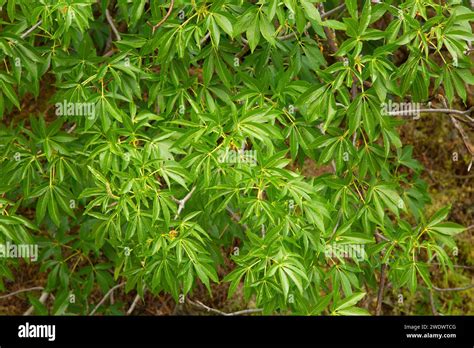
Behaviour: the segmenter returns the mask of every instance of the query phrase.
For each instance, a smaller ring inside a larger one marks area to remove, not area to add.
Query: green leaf
[[[8,0],[7,3],[7,13],[9,18],[11,22],[13,22],[15,18],[16,12],[15,8],[16,4],[16,0]]]
[[[231,37],[233,37],[233,26],[231,22],[225,15],[218,13],[214,13],[212,14],[216,21],[219,26]]]
[[[265,39],[267,41],[272,45],[275,45],[274,33],[274,29],[272,25],[268,20],[265,15],[262,14],[260,17],[259,24],[260,31],[262,35]]]
[[[337,304],[335,310],[337,313],[341,310],[346,309],[353,306],[361,300],[366,294],[365,292],[358,292],[346,298],[342,301],[338,303]]]
[[[255,16],[255,18],[249,26],[246,32],[246,34],[249,44],[251,51],[253,52],[257,46],[259,42],[260,38],[259,16]]]
[[[306,15],[309,19],[314,20],[318,22],[321,22],[321,18],[319,12],[316,8],[314,4],[313,4],[308,0],[301,0],[301,4],[303,7],[304,11]]]
[[[4,95],[19,109],[20,109],[20,105],[17,97],[16,94],[13,89],[12,86],[7,83],[4,83],[4,82],[0,80],[0,88]]]
[[[446,235],[453,236],[458,234],[466,230],[467,229],[463,226],[452,222],[447,222],[443,223],[439,223],[429,228],[432,232],[433,231]]]
[[[367,316],[371,314],[366,310],[367,309],[357,307],[351,307],[341,310],[338,311],[338,314],[349,316]]]

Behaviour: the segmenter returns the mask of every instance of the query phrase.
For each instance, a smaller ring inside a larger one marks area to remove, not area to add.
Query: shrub
[[[368,293],[382,295],[385,278],[396,289],[433,289],[428,267],[433,259],[453,272],[450,254],[456,245],[453,237],[465,228],[447,221],[449,206],[425,217],[425,208],[430,202],[426,183],[419,177],[424,168],[412,157],[412,147],[402,145],[397,129],[405,116],[419,117],[421,108],[451,108],[467,101],[466,85],[473,84],[470,53],[472,11],[459,1],[352,1],[317,3],[308,0],[214,1],[61,1],[2,0],[0,40],[0,114],[4,119],[0,131],[0,237],[3,242],[40,245],[40,271],[47,274],[46,292],[55,294],[54,306],[48,309],[33,296],[29,296],[37,312],[90,314],[91,294],[98,285],[104,293],[123,280],[127,291],[170,293],[176,301],[191,293],[199,281],[211,291],[212,283],[229,283],[228,297],[232,297],[242,283],[243,297],[268,313],[359,315],[369,313],[359,303]],[[5,279],[14,280],[12,271],[21,264],[18,260],[4,259],[0,265],[1,287],[5,291]],[[233,263],[224,276],[216,271],[230,257]],[[318,170],[307,173],[307,164],[315,162]],[[456,117],[463,120],[466,113],[458,112]]]

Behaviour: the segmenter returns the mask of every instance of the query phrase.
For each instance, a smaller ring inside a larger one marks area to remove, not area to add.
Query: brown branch
[[[177,199],[173,196],[171,197],[178,205],[178,210],[176,215],[175,216],[175,221],[181,213],[184,208],[186,203],[191,197],[196,188],[195,185],[191,190],[183,199],[179,200]]]
[[[210,32],[208,32],[200,41],[200,46],[201,46],[206,43],[206,42],[209,38],[210,36]]]
[[[29,29],[23,33],[20,37],[22,39],[26,38],[26,37],[38,27],[42,24],[42,20],[39,20],[38,22]]]
[[[474,266],[459,265],[455,264],[452,266],[455,268],[468,269],[473,270],[474,268]],[[435,265],[441,266],[443,264],[436,262],[430,262],[430,264]]]
[[[473,112],[474,111],[474,107],[469,108],[471,109],[465,110],[460,110],[445,108],[438,109],[434,108],[427,108],[415,110],[407,110],[388,112],[387,114],[391,116],[401,116],[409,114],[413,114],[414,112],[421,113],[438,113],[453,114],[462,115],[467,117],[471,120],[467,115]]]
[[[471,155],[471,159],[470,163],[468,167],[468,171],[470,171],[472,165],[474,160],[474,147],[471,143],[469,138],[462,127],[459,122],[452,114],[456,113],[451,110],[449,113],[450,119],[453,124],[459,133],[466,148],[470,154]],[[442,96],[440,96],[442,102],[445,108],[449,110],[447,107],[447,103],[445,98]],[[464,113],[472,112],[473,109],[474,111],[474,107],[473,107],[468,110]]]
[[[469,290],[469,289],[474,288],[474,285],[470,285],[462,287],[448,288],[440,288],[433,285],[432,288],[437,291],[442,292],[458,291],[462,291]]]
[[[377,233],[376,231],[375,236],[385,241],[390,241],[390,239],[389,239],[383,235],[378,232]]]
[[[117,285],[116,285],[109,290],[91,312],[89,315],[91,316],[95,314],[95,313],[99,308],[111,295],[115,290],[125,285],[127,283],[123,282]]]
[[[209,312],[212,312],[220,315],[227,316],[235,316],[253,313],[258,313],[263,311],[263,309],[259,309],[259,308],[255,309],[251,309],[241,310],[236,312],[228,313],[212,308],[208,306],[197,300],[195,302],[191,300],[187,299],[188,302],[197,307],[203,308]]]
[[[379,286],[377,298],[376,315],[380,317],[382,310],[382,304],[385,285],[386,274],[387,268],[387,264],[383,263],[381,267],[380,277],[379,282]],[[380,243],[382,239],[382,235],[376,232],[375,239],[376,237],[377,243]],[[385,251],[381,251],[382,260],[385,255]]]
[[[43,291],[39,299],[39,302],[43,304],[45,303],[48,298],[50,294],[48,292],[44,291]],[[34,310],[34,306],[32,306],[22,315],[27,316],[28,316],[32,314]]]
[[[107,8],[105,13],[107,21],[108,22],[117,40],[117,41],[121,41],[121,37],[119,32],[115,25],[108,9]]]
[[[439,314],[436,308],[434,300],[433,291],[430,290],[429,293],[429,298],[432,312],[434,316],[439,316]]]
[[[128,316],[132,314],[137,304],[140,299],[140,296],[137,294],[131,306],[127,312],[126,315]]]
[[[382,307],[383,296],[385,284],[385,275],[387,267],[387,264],[383,263],[385,264],[382,264],[381,269],[379,284],[379,288],[378,292],[377,301],[376,314],[377,316],[381,315]]]
[[[154,35],[154,33],[168,18],[170,16],[174,6],[174,0],[171,0],[170,2],[170,6],[167,12],[163,18],[155,25],[152,28],[152,32]]]
[[[33,287],[25,289],[21,289],[13,292],[6,295],[0,296],[0,299],[4,299],[9,297],[14,296],[21,293],[26,292],[38,290],[42,290],[45,288],[38,286],[40,287]]]
[[[337,43],[336,38],[334,31],[330,28],[326,26],[323,27],[323,28],[327,38],[328,44],[330,49],[334,55],[336,54],[339,48]],[[324,8],[324,4],[322,3],[318,3],[318,7],[321,17],[325,16],[326,13]],[[336,57],[337,61],[342,61],[342,57]]]
[[[241,217],[238,213],[235,213],[232,209],[227,206],[226,205],[226,209],[230,215],[232,220],[238,223],[240,223]],[[248,228],[249,227],[245,224],[243,224],[242,226],[246,231]]]

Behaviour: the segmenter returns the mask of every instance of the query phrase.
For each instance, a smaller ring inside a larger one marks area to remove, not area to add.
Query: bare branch
[[[449,113],[455,114],[462,115],[466,116],[474,111],[474,107],[469,108],[471,109],[465,110],[460,110],[445,108],[439,108],[441,109],[433,108],[426,108],[417,110],[403,110],[399,111],[387,112],[388,115],[395,116],[400,116],[412,114],[416,111],[418,113],[442,113],[451,114]]]
[[[382,263],[381,267],[378,292],[377,298],[376,315],[380,316],[382,312],[382,304],[385,286],[386,275],[387,265],[386,263]],[[382,235],[380,233],[376,232],[376,237],[377,243],[380,243],[382,239]],[[382,260],[385,255],[385,251],[384,249],[381,253],[382,258]]]
[[[385,241],[390,241],[390,239],[389,239],[378,232],[377,233],[376,231],[375,236],[380,238],[381,239]]]
[[[385,277],[387,266],[388,265],[384,263],[381,267],[379,286],[377,298],[377,302],[376,313],[377,316],[381,315],[382,309],[382,304],[384,291],[385,283]]]
[[[195,185],[191,190],[183,199],[179,200],[172,196],[173,201],[178,204],[178,210],[176,214],[175,219],[176,220],[181,213],[184,208],[186,203],[191,197],[196,188]]]
[[[431,308],[432,312],[434,316],[439,316],[439,314],[436,308],[434,300],[433,291],[430,290],[429,292],[429,296]]]
[[[174,6],[174,0],[171,0],[170,2],[170,6],[167,12],[163,18],[155,25],[152,28],[152,32],[154,35],[154,33],[168,18],[170,16]]]
[[[100,307],[115,290],[125,285],[127,283],[123,282],[117,285],[116,285],[110,289],[96,306],[91,312],[89,315],[91,316],[95,314],[95,313]]]
[[[452,266],[455,268],[468,269],[473,270],[474,268],[474,266],[459,265],[455,264]],[[430,262],[430,264],[437,265],[442,265],[442,264],[435,262]]]
[[[8,298],[12,296],[14,296],[21,293],[26,292],[38,290],[43,290],[44,288],[39,286],[37,287],[33,287],[25,289],[21,289],[13,292],[6,295],[0,296],[0,299],[3,299]]]
[[[42,20],[39,20],[38,22],[29,29],[23,33],[20,37],[22,39],[26,38],[27,36],[42,24]]]
[[[49,296],[49,293],[45,291],[43,291],[39,299],[39,302],[43,304],[44,304]],[[28,316],[32,314],[34,310],[34,307],[32,306],[22,315],[27,316]]]
[[[132,314],[137,304],[140,299],[140,296],[137,294],[131,306],[127,312],[126,314],[127,316]]]
[[[69,134],[70,134],[76,129],[77,125],[78,124],[74,123],[73,124],[70,128],[65,131]]]
[[[474,159],[474,147],[471,143],[469,138],[462,127],[459,122],[452,114],[456,113],[451,110],[449,113],[450,119],[455,127],[459,133],[466,148],[470,154],[471,156],[471,160],[467,170],[469,172],[473,163]],[[447,107],[447,103],[445,98],[442,96],[440,96],[443,104],[445,108],[449,110]],[[474,107],[469,108],[465,113],[471,112],[474,108]]]
[[[109,57],[113,55],[116,51],[117,50],[113,48],[111,49],[105,53],[104,52],[103,57]]]
[[[201,39],[200,43],[200,47],[201,46],[208,40],[210,36],[210,32],[209,32]]]
[[[473,286],[472,284],[467,286],[462,287],[448,288],[439,288],[433,285],[432,288],[437,291],[442,292],[458,291],[462,291],[469,290],[469,289],[474,288],[474,284]]]
[[[340,5],[328,11],[323,14],[321,14],[321,19],[323,19],[328,17],[342,9],[344,9],[346,5],[345,6],[345,2]]]
[[[230,207],[226,206],[226,209],[229,213],[233,221],[240,223],[241,217],[239,214],[234,212]],[[248,228],[249,227],[245,224],[243,224],[242,227],[247,230]]]
[[[336,38],[334,31],[330,28],[326,26],[323,27],[323,28],[326,35],[329,47],[334,55],[335,54],[336,54],[339,48],[337,43]],[[318,7],[321,17],[325,16],[326,14],[325,10],[324,5],[323,3],[318,3]],[[342,61],[342,57],[336,57],[337,61]]]
[[[117,41],[121,41],[121,37],[120,34],[113,21],[113,19],[108,9],[107,8],[105,13],[107,21],[108,22],[117,40]]]
[[[453,124],[458,131],[466,148],[470,154],[471,156],[471,161],[468,168],[468,171],[470,171],[471,166],[474,159],[474,146],[470,143],[470,139],[469,138],[462,127],[457,119],[451,115],[450,114],[450,118]]]
[[[241,310],[236,312],[228,313],[212,308],[208,306],[197,300],[195,302],[188,299],[187,300],[187,301],[197,307],[203,308],[209,312],[212,312],[220,315],[227,316],[235,316],[254,313],[258,313],[263,311],[263,309],[251,309]]]

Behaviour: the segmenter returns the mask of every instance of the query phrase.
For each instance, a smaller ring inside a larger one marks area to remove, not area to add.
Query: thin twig
[[[22,39],[26,38],[27,36],[42,24],[42,20],[39,20],[38,22],[29,29],[23,33],[20,37]]]
[[[439,288],[433,285],[432,288],[437,291],[441,292],[458,291],[463,291],[468,290],[472,288],[474,288],[474,284],[473,286],[472,284],[467,286],[462,287],[448,288]]]
[[[474,107],[469,108],[471,109],[465,110],[460,110],[445,108],[439,108],[441,109],[433,108],[427,108],[415,110],[406,110],[387,112],[388,115],[395,116],[400,116],[409,114],[413,114],[414,112],[421,113],[442,113],[449,114],[449,113],[461,115],[467,115],[473,112],[474,111]]]
[[[170,6],[166,14],[157,24],[152,27],[152,32],[154,35],[154,33],[168,18],[170,16],[174,6],[174,0],[171,0],[170,2]]]
[[[468,269],[473,270],[474,268],[473,266],[460,265],[454,264],[453,267],[455,268]],[[440,263],[434,262],[430,262],[430,264],[437,265],[443,265]]]
[[[210,32],[209,32],[201,39],[200,43],[200,47],[201,46],[208,40],[210,36]]]
[[[117,40],[117,41],[121,41],[121,37],[120,34],[113,21],[113,19],[108,9],[107,8],[105,13],[107,21],[111,27],[114,34]]]
[[[220,315],[227,316],[236,316],[245,314],[258,313],[263,311],[263,309],[251,309],[241,310],[236,312],[228,313],[212,308],[208,306],[197,300],[195,302],[188,299],[187,300],[187,301],[195,306],[200,307],[205,309],[209,312],[212,312]]]
[[[117,50],[114,48],[111,49],[105,53],[104,52],[103,57],[109,57],[113,55]]]
[[[383,263],[381,267],[378,292],[377,298],[376,313],[377,316],[380,316],[382,312],[382,304],[384,292],[386,276],[387,264]],[[381,237],[382,235],[377,232],[376,233],[376,237],[377,243],[380,243],[382,239]],[[384,258],[385,254],[385,250],[384,249],[381,253],[382,258]]]
[[[376,313],[377,316],[381,315],[382,309],[382,304],[384,291],[385,283],[385,277],[387,266],[388,265],[384,263],[381,267],[379,286],[377,298],[377,302]]]
[[[294,31],[290,33],[285,35],[278,36],[277,39],[279,39],[281,41],[289,40],[290,39],[296,37],[297,33],[297,32]],[[311,27],[311,22],[308,22],[305,26],[303,30],[303,33]]]
[[[42,290],[45,288],[43,287],[30,287],[32,288],[22,289],[18,290],[13,292],[6,295],[0,296],[0,300],[3,299],[13,296],[14,296],[21,293],[26,292],[38,290]]]
[[[340,5],[328,11],[323,14],[321,14],[321,19],[323,19],[330,16],[335,13],[342,9],[344,9],[346,5],[345,6],[345,2]]]
[[[466,148],[471,156],[471,160],[469,165],[468,166],[467,171],[469,172],[473,163],[474,159],[474,147],[471,143],[469,138],[462,127],[459,123],[459,122],[452,114],[456,113],[452,111],[449,112],[450,119],[455,127],[459,133]],[[447,109],[447,104],[446,99],[442,96],[440,96],[443,104],[446,109]],[[470,109],[465,112],[472,112],[470,111],[474,110],[474,107],[471,107]]]
[[[461,136],[463,142],[466,148],[470,154],[471,156],[471,161],[468,167],[467,171],[469,172],[474,159],[474,147],[470,142],[470,140],[468,136],[465,132],[461,125],[460,126],[459,122],[454,116],[450,115],[450,118],[453,124]]]
[[[196,188],[195,185],[191,190],[183,199],[179,200],[172,196],[171,198],[178,204],[178,210],[175,216],[175,221],[181,213],[184,208],[186,203],[191,197]]]
[[[127,283],[123,282],[117,285],[116,285],[110,289],[96,306],[91,312],[89,315],[91,316],[95,314],[95,313],[100,307],[115,290],[125,285]]]
[[[77,125],[75,122],[70,128],[65,131],[69,134],[70,134],[76,129]]]
[[[390,239],[389,239],[378,232],[377,233],[376,231],[375,236],[379,237],[379,238],[384,240],[386,241],[390,241]]]
[[[334,31],[330,28],[326,26],[323,27],[323,28],[326,35],[329,47],[332,52],[334,56],[337,52],[339,48],[337,43],[336,38]],[[318,7],[321,17],[325,16],[326,12],[325,11],[324,4],[319,2]],[[338,61],[342,61],[342,58],[337,56],[336,58]]]
[[[140,296],[137,294],[131,306],[127,312],[126,314],[127,316],[132,314],[137,304],[140,299]]]
[[[436,308],[434,300],[433,291],[430,290],[429,292],[429,296],[431,308],[432,312],[434,316],[439,316],[439,314]]]
[[[232,220],[238,223],[240,223],[241,219],[241,216],[237,213],[234,212],[230,207],[226,206],[226,209],[230,215]],[[248,228],[247,224],[242,224],[242,226],[246,231]]]
[[[242,41],[244,44],[243,48],[242,49],[239,53],[236,54],[236,58],[241,58],[248,52],[250,48],[247,40],[245,40],[242,36]]]
[[[43,291],[39,299],[39,302],[42,304],[44,304],[46,301],[49,295],[49,293],[45,291]],[[32,314],[34,310],[34,306],[32,306],[22,315],[27,316],[28,316]]]

